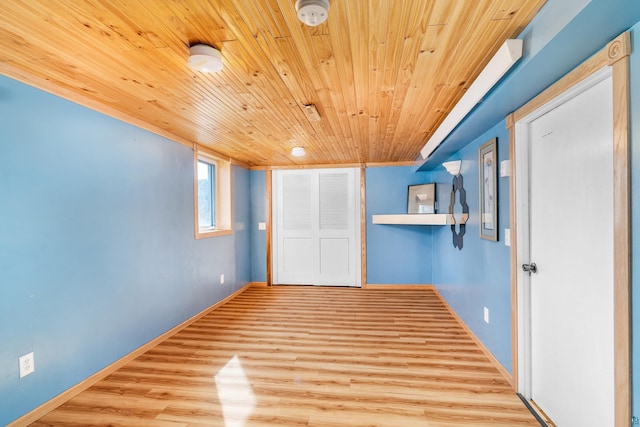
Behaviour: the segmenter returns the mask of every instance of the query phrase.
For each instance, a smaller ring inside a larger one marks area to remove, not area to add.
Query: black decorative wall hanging
[[[453,237],[453,246],[461,250],[463,246],[463,237],[466,231],[466,225],[469,215],[469,209],[466,200],[466,192],[463,186],[463,179],[462,175],[453,176],[453,184],[450,198],[449,213],[449,221],[451,224],[451,229]],[[456,192],[458,192],[460,204],[462,208],[462,214],[457,224],[454,212],[454,208],[456,200]],[[458,224],[458,230],[455,229]]]

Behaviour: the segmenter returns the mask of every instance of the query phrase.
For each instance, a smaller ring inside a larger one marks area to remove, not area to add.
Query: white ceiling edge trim
[[[477,104],[522,56],[523,50],[523,40],[519,39],[508,39],[500,48],[484,69],[427,142],[420,153],[422,159],[427,159],[430,155]]]

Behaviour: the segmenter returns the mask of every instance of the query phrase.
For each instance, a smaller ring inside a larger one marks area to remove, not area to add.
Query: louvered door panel
[[[319,198],[320,202],[319,206],[320,230],[344,230],[349,228],[349,205],[348,201],[349,193],[349,174],[346,172],[319,174]]]

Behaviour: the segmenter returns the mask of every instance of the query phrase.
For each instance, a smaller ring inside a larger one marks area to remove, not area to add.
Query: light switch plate
[[[500,162],[500,177],[509,177],[511,173],[511,161],[509,160],[504,160]]]

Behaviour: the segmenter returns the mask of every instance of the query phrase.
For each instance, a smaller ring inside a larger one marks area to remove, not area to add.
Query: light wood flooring
[[[433,291],[416,289],[396,290],[307,287],[254,287],[213,311],[37,421],[31,426],[165,426],[170,427],[241,426],[475,426],[539,426],[511,388]]]

